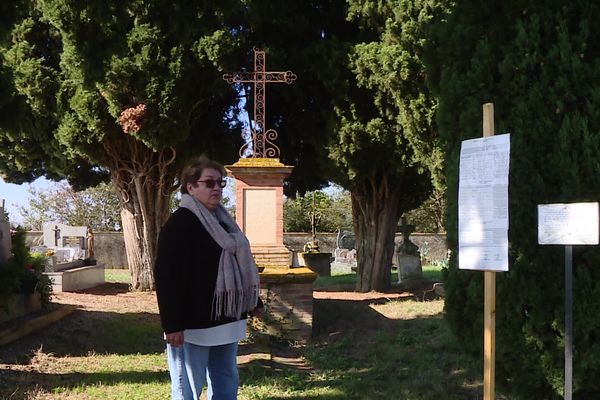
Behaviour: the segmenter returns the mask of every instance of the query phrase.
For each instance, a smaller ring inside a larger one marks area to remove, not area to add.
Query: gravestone
[[[105,282],[104,269],[103,264],[96,264],[95,260],[90,260],[93,250],[93,233],[85,226],[71,226],[55,222],[45,222],[43,226],[43,246],[36,246],[35,251],[47,254],[49,250],[54,253],[49,259],[45,274],[53,281],[53,292],[76,291],[97,286]]]
[[[403,240],[399,245],[397,249],[398,259],[398,283],[401,283],[413,281],[418,281],[422,279],[422,269],[418,246],[410,241],[410,235],[414,230],[414,225],[408,225],[403,218],[401,229]]]
[[[55,222],[45,222],[43,225],[43,245],[50,247],[64,247],[65,240],[70,243],[77,238],[81,238],[82,242],[81,248],[85,248],[84,244],[87,233],[87,226],[71,226]]]
[[[4,199],[0,199],[0,266],[4,265],[10,256],[11,250],[11,243],[10,224],[5,218],[4,208],[5,204]]]
[[[337,263],[348,264],[352,264],[356,262],[355,237],[353,232],[347,231],[339,231],[336,244],[336,248],[334,251],[334,262]]]
[[[87,226],[71,226],[55,222],[47,222],[43,224],[43,246],[54,251],[53,264],[63,264],[87,258],[86,246]]]

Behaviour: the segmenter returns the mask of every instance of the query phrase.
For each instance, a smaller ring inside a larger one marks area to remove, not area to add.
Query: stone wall
[[[422,256],[427,258],[431,262],[445,260],[447,253],[446,234],[417,233],[410,234],[410,239],[414,244],[418,246]],[[304,244],[311,240],[312,236],[310,233],[284,233],[284,244],[290,249],[298,251],[302,251]],[[321,234],[316,234],[321,252],[328,252],[333,254],[336,247],[337,234],[333,233],[325,233]],[[396,247],[403,241],[403,235],[400,233],[396,233],[395,239]],[[396,264],[396,254],[394,254],[393,264]]]
[[[127,269],[127,262],[123,237],[122,232],[94,232],[95,244],[95,257],[99,262],[104,264],[106,269]],[[447,249],[446,242],[446,234],[440,234],[414,233],[410,237],[412,242],[419,246],[422,256],[427,257],[431,261],[436,261],[443,260],[446,256]],[[311,233],[284,233],[284,245],[291,249],[298,251],[302,250],[305,243],[311,240]],[[320,251],[334,253],[336,246],[337,235],[334,233],[321,233],[316,235],[320,246]],[[27,242],[31,245],[41,245],[42,241],[42,231],[31,231],[26,233]],[[402,242],[402,234],[397,232],[395,240],[396,244]],[[393,264],[397,263],[394,255]]]

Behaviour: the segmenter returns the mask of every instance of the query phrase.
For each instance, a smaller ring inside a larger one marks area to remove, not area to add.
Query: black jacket
[[[231,318],[223,318],[216,321],[211,319],[213,295],[215,288],[219,262],[222,249],[212,238],[198,219],[191,211],[185,208],[179,208],[170,217],[160,232],[159,236],[156,261],[154,272],[159,309],[162,326],[165,333],[171,333],[187,329],[206,328],[224,324],[236,320]],[[242,318],[246,318],[246,314],[242,314]]]

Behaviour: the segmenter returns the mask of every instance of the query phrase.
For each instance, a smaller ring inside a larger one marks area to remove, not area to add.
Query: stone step
[[[283,255],[271,254],[266,254],[260,255],[254,254],[254,258],[257,262],[262,261],[266,261],[270,260],[275,261],[275,260],[287,263],[289,263],[291,257],[287,254]]]
[[[285,247],[279,246],[265,246],[263,247],[257,246],[251,249],[256,263],[259,265],[269,265],[276,266],[289,267],[291,261],[290,252]]]

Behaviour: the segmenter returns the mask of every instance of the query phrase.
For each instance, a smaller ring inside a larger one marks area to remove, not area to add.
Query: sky
[[[25,207],[28,203],[29,194],[27,189],[31,187],[38,189],[47,188],[55,183],[42,177],[31,183],[27,183],[19,185],[5,182],[1,177],[0,180],[0,199],[4,199],[5,207],[9,214],[9,218],[12,224],[16,225],[22,223],[22,217],[18,211],[18,207],[21,206]]]
[[[0,199],[4,200],[6,211],[8,211],[11,224],[16,225],[21,224],[23,217],[17,210],[21,207],[26,207],[28,204],[29,195],[28,188],[32,187],[36,189],[46,189],[56,184],[57,182],[50,181],[42,177],[31,183],[27,183],[19,185],[5,182],[1,177],[0,180]],[[235,183],[233,179],[227,179],[227,186],[222,193],[230,199],[230,204],[235,205]]]

